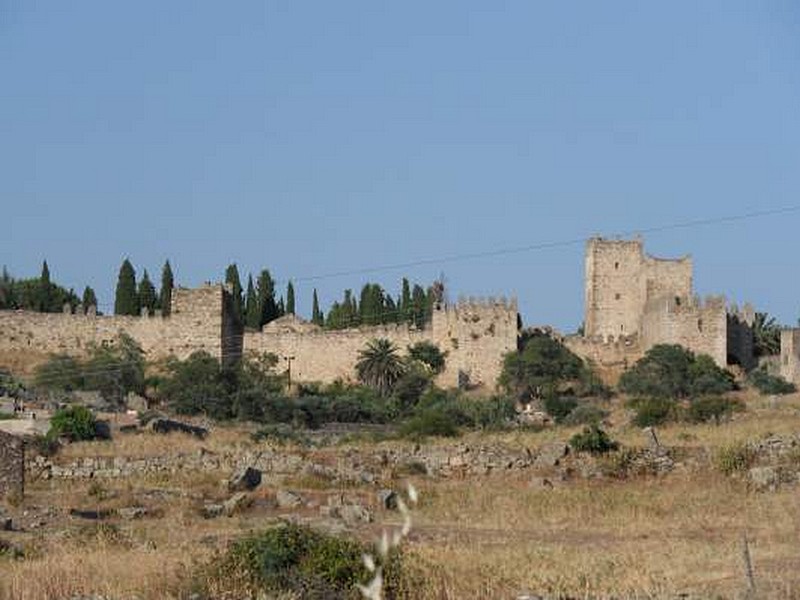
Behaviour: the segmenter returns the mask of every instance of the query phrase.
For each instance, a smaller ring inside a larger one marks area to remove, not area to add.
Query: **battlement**
[[[230,310],[230,297],[220,284],[193,289],[176,288],[173,293],[170,316],[97,315],[94,310],[56,313],[42,313],[30,311],[0,311],[0,360],[14,370],[24,372],[30,371],[53,354],[83,355],[93,345],[111,345],[122,334],[130,335],[141,346],[149,360],[157,360],[173,356],[185,358],[195,351],[203,350],[225,361],[241,353],[241,337]]]
[[[727,303],[725,297],[720,295],[711,295],[701,298],[698,294],[690,297],[670,296],[664,296],[649,298],[645,306],[645,312],[658,311],[665,311],[671,314],[680,314],[695,313],[707,311],[725,311],[727,314]]]

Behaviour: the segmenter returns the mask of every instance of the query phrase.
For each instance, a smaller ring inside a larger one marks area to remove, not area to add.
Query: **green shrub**
[[[96,436],[96,420],[92,411],[85,407],[81,406],[70,406],[70,407],[58,409],[53,416],[50,423],[50,429],[47,435],[52,438],[65,437],[72,441],[93,440]]]
[[[619,447],[618,443],[612,440],[605,431],[595,424],[584,428],[582,432],[574,435],[569,442],[570,446],[577,452],[584,452],[594,454],[604,454],[615,450]]]
[[[635,410],[635,415],[632,421],[633,424],[639,427],[646,427],[660,425],[670,420],[674,420],[678,409],[675,401],[664,398],[640,398],[632,401],[628,404]]]
[[[16,418],[16,415],[12,412],[10,412],[0,411],[0,420],[12,420]]]
[[[734,389],[735,385],[731,374],[717,366],[711,358],[705,355],[697,355],[679,345],[671,344],[659,344],[648,350],[644,357],[637,361],[633,367],[621,376],[619,386],[621,391],[635,396],[678,399],[692,395],[713,394],[721,394]]]
[[[442,408],[428,408],[412,417],[402,425],[399,432],[401,436],[416,439],[422,439],[429,436],[454,437],[459,435],[458,427],[454,421],[452,412]]]
[[[749,382],[763,395],[777,395],[793,393],[797,390],[796,386],[777,375],[773,375],[768,372],[766,368],[762,367],[753,371],[748,378]]]
[[[456,415],[456,420],[464,426],[472,429],[493,430],[501,430],[508,427],[516,417],[516,409],[513,401],[507,397],[500,396],[489,398],[479,398],[459,397],[453,401],[452,412]]]
[[[77,359],[67,355],[53,355],[48,360],[37,367],[34,374],[34,385],[41,389],[71,391],[83,388],[82,366]]]
[[[291,443],[304,446],[311,445],[311,440],[291,426],[284,424],[270,424],[261,427],[251,435],[252,439],[257,442],[268,441],[280,444],[286,444]]]
[[[533,334],[522,341],[522,350],[509,353],[504,357],[503,368],[498,381],[501,386],[514,397],[528,401],[532,399],[542,398],[557,392],[561,384],[569,382],[579,382],[584,375],[587,368],[583,361],[557,340],[545,334]]]
[[[229,597],[230,592],[241,595],[248,592],[254,597],[266,594],[292,593],[304,598],[358,598],[357,583],[365,583],[370,577],[362,562],[362,556],[370,550],[358,541],[345,539],[313,530],[305,526],[288,524],[250,535],[234,543],[209,569],[206,586],[211,588],[211,592]]]
[[[726,475],[732,475],[737,473],[741,473],[747,470],[754,464],[756,457],[755,450],[747,444],[742,442],[735,442],[729,445],[721,447],[714,456],[714,463],[719,471]]]
[[[743,410],[745,405],[740,401],[718,396],[706,396],[698,398],[692,400],[686,415],[688,421],[695,423],[701,423],[711,421],[718,423],[724,418],[737,411]]]
[[[446,352],[442,352],[436,345],[428,341],[422,341],[408,347],[408,354],[410,359],[422,363],[428,367],[432,373],[437,374],[441,373],[444,369],[445,365]]]
[[[554,394],[546,397],[543,402],[543,406],[548,415],[554,419],[556,423],[562,423],[567,416],[578,406],[578,401],[574,397],[566,396],[559,396]]]
[[[31,442],[31,447],[36,455],[37,454],[47,457],[54,456],[59,450],[61,445],[57,438],[49,435],[41,436],[43,435],[36,435]]]
[[[580,404],[575,408],[563,419],[562,423],[567,426],[586,425],[595,424],[599,423],[608,416],[608,412],[594,404],[585,402]]]

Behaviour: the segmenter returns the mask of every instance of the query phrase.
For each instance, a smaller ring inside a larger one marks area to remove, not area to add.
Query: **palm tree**
[[[752,327],[754,343],[754,352],[756,356],[762,356],[775,355],[780,353],[780,327],[776,322],[774,317],[770,317],[766,312],[756,312]]]
[[[359,352],[359,359],[356,365],[356,370],[359,380],[366,385],[375,389],[383,396],[389,395],[396,382],[405,374],[406,366],[402,359],[398,356],[398,349],[389,339],[375,339],[367,343],[367,347]]]

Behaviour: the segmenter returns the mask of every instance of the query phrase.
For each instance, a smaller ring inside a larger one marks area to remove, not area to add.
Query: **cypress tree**
[[[419,328],[424,327],[427,302],[427,296],[424,289],[420,286],[415,284],[412,293],[412,303],[411,310],[413,323]]]
[[[324,325],[324,319],[322,313],[319,308],[319,305],[316,287],[313,291],[312,312],[312,322],[320,326]]]
[[[293,285],[291,281],[289,281],[287,286],[286,307],[286,314],[295,314],[295,294]]]
[[[398,312],[397,307],[394,300],[390,294],[387,294],[385,298],[385,305],[381,315],[381,323],[393,323],[398,321]]]
[[[43,263],[39,284],[37,303],[37,310],[41,312],[49,312],[53,310],[52,303],[51,285],[49,268],[46,259]]]
[[[97,300],[96,295],[94,291],[90,286],[86,286],[83,292],[82,299],[82,303],[84,312],[87,312],[90,306],[97,307]]]
[[[0,282],[0,308],[7,309],[15,308],[15,303],[13,287],[13,280],[4,265]]]
[[[141,280],[139,284],[138,291],[139,305],[140,309],[145,308],[148,315],[153,315],[155,308],[157,299],[155,289],[149,278],[147,270],[145,269]]]
[[[230,287],[233,300],[233,313],[239,324],[243,322],[243,309],[242,288],[237,265],[233,263],[227,267],[225,275],[225,282]]]
[[[331,329],[338,329],[342,328],[342,307],[339,303],[335,301],[328,312],[326,323],[327,327]]]
[[[405,276],[402,280],[402,290],[399,304],[400,314],[401,312],[400,319],[406,321],[411,321],[411,315],[412,301],[409,280]]]
[[[245,324],[248,328],[255,329],[260,329],[260,319],[261,311],[253,282],[252,275],[248,275],[248,282],[245,300]]]
[[[282,297],[278,300],[277,305],[277,311],[278,317],[283,317],[286,313],[285,309],[285,305],[283,297]]]
[[[159,297],[159,307],[161,308],[163,316],[168,316],[171,312],[172,293],[174,286],[174,279],[169,260],[167,260],[162,268],[161,283],[161,287]]]
[[[139,303],[136,288],[135,271],[127,257],[122,264],[119,273],[115,296],[114,313],[117,315],[137,315],[139,312]]]
[[[275,319],[280,316],[279,310],[275,300],[274,282],[268,270],[265,269],[261,271],[257,280],[257,295],[260,312],[260,318],[259,327]]]

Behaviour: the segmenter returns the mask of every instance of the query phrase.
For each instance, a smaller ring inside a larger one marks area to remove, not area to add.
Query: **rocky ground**
[[[734,422],[719,426],[672,426],[653,432],[630,428],[621,418],[609,428],[623,443],[621,451],[598,457],[572,452],[567,443],[571,430],[470,435],[460,439],[425,442],[352,442],[315,446],[282,445],[251,441],[245,431],[212,431],[205,439],[179,432],[160,434],[150,430],[118,435],[113,442],[75,445],[52,457],[29,457],[27,494],[20,505],[3,507],[0,525],[1,598],[103,597],[112,598],[183,598],[190,571],[242,533],[284,520],[296,521],[369,540],[402,521],[396,510],[396,494],[411,480],[422,492],[408,547],[430,575],[431,585],[419,597],[632,597],[707,597],[712,593],[738,595],[742,590],[741,539],[749,535],[757,577],[770,579],[768,597],[792,598],[800,582],[789,574],[800,568],[793,548],[800,525],[796,496],[800,479],[800,417],[792,399],[779,407],[757,402]]]

